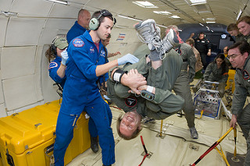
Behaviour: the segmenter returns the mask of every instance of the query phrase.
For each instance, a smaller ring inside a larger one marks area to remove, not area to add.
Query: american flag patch
[[[121,41],[124,40],[124,39],[126,35],[127,34],[124,34],[120,33],[117,39],[117,41]]]

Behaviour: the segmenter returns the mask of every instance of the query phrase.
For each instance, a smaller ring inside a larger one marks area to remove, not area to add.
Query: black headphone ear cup
[[[55,57],[57,54],[56,48],[54,44],[51,45],[51,50]]]
[[[89,23],[89,29],[92,30],[97,30],[99,26],[99,20],[96,18],[92,18]]]

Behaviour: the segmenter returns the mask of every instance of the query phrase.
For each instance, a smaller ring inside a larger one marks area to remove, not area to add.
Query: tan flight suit
[[[192,47],[193,51],[195,55],[196,61],[195,68],[195,72],[197,72],[203,69],[203,66],[201,60],[200,54],[198,50],[194,47]]]

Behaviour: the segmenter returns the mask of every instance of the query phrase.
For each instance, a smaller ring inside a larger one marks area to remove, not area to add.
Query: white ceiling
[[[102,9],[107,9],[113,14],[117,21],[115,28],[119,28],[132,29],[136,21],[119,17],[118,15],[122,15],[137,19],[138,20],[144,20],[150,18],[156,20],[156,23],[165,26],[172,24],[178,25],[189,23],[195,24],[201,23],[206,25],[206,18],[215,18],[216,23],[223,24],[226,26],[231,23],[235,23],[240,9],[243,10],[242,16],[250,14],[250,8],[247,7],[249,0],[207,0],[207,4],[193,6],[189,4],[189,0],[147,0],[160,8],[143,8],[136,5],[130,0],[68,0],[69,5],[64,5],[47,1],[48,0],[9,0],[7,1],[0,1],[0,24],[2,25],[0,31],[0,46],[36,45],[41,45],[50,43],[54,36],[60,34],[66,34],[69,29],[73,24],[76,19],[79,9],[84,8],[88,9],[92,13],[95,11]],[[153,13],[153,11],[167,11],[173,13],[169,15],[161,15]],[[175,19],[169,17],[173,15],[177,15],[181,18]],[[13,13],[17,15],[7,15],[3,13]],[[204,9],[209,11],[204,13]],[[212,26],[212,23],[207,25]]]

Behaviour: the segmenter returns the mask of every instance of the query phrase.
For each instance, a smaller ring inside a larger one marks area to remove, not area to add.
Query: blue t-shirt
[[[69,44],[71,40],[78,36],[82,35],[86,30],[85,28],[78,24],[77,20],[75,23],[68,32],[66,38],[67,36],[67,40]]]

